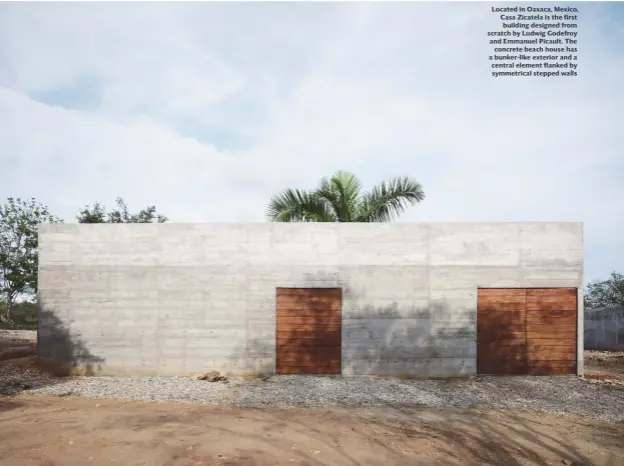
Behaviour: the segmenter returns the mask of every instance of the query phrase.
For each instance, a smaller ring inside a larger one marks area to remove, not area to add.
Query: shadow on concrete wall
[[[38,328],[37,352],[39,365],[41,369],[57,376],[80,375],[95,375],[104,362],[103,358],[93,355],[86,346],[83,340],[77,335],[72,335],[69,328],[50,310],[40,304],[38,308],[37,320]]]
[[[392,301],[384,305],[373,305],[365,289],[357,289],[342,283],[342,301],[339,337],[342,344],[341,357],[341,372],[345,375],[384,375],[404,377],[433,377],[450,374],[461,375],[471,372],[469,368],[464,367],[464,363],[474,358],[474,350],[470,343],[475,337],[476,322],[471,321],[470,313],[451,309],[446,302],[434,302],[425,307]],[[302,287],[314,287],[337,279],[335,275],[320,273],[306,275],[302,281]],[[336,336],[336,321],[322,318],[316,321],[316,334]],[[289,334],[290,345],[295,345],[308,335],[294,327]],[[310,364],[308,356],[303,355],[298,362],[302,365]]]
[[[293,294],[277,299],[276,334],[273,341],[266,339],[248,339],[245,346],[236,349],[231,356],[232,361],[247,358],[251,373],[257,366],[253,358],[271,358],[275,355],[277,373],[365,375],[384,375],[404,377],[438,377],[471,375],[474,371],[476,320],[473,312],[454,312],[446,302],[434,303],[427,307],[405,306],[396,301],[383,306],[366,305],[366,296],[356,293],[347,286],[331,286],[337,276],[322,273],[304,276],[298,289],[323,289],[319,284],[329,284],[325,289],[341,288],[342,301],[336,308],[331,299],[311,293]],[[266,364],[260,375],[269,373]]]
[[[371,305],[365,292],[342,285],[343,306],[334,307],[331,301],[314,295],[289,296],[292,310],[285,318],[291,323],[285,327],[278,316],[279,334],[268,338],[247,339],[244,344],[232,351],[229,357],[244,372],[256,375],[266,375],[274,372],[273,359],[292,369],[291,373],[383,375],[406,377],[438,377],[475,375],[477,325],[475,311],[455,308],[444,302],[434,302],[426,307],[402,304],[398,300],[382,306]],[[91,353],[79,335],[72,334],[53,312],[40,304],[38,311],[40,367],[56,375],[95,375],[105,360]],[[481,353],[487,355],[488,359],[502,361],[522,357],[521,369],[506,373],[526,373],[526,347],[522,355],[515,348],[517,335],[525,330],[516,328],[515,315],[510,311],[494,313],[496,319],[490,322],[488,332],[490,340],[480,334]],[[320,288],[319,284],[337,283],[337,274],[320,273],[304,275],[300,288]],[[544,372],[553,368],[545,364]],[[480,373],[502,373],[487,370]],[[245,361],[245,367],[240,367],[240,361]]]
[[[476,309],[462,309],[444,302],[433,302],[428,306],[406,305],[396,301],[383,306],[370,305],[364,294],[357,293],[348,287],[342,287],[343,304],[342,319],[337,318],[341,311],[309,294],[294,295],[284,298],[290,303],[288,312],[278,310],[276,344],[260,340],[249,341],[246,357],[253,360],[255,353],[270,357],[275,350],[277,367],[287,365],[291,368],[281,373],[385,375],[403,377],[447,377],[483,374],[510,375],[521,374],[544,375],[576,373],[576,337],[565,328],[559,328],[560,323],[575,317],[562,314],[570,311],[549,310],[546,306],[534,332],[529,342],[527,316],[525,308],[480,310],[489,317],[478,323]],[[330,281],[328,277],[313,277],[302,281],[301,288],[317,288],[319,282]],[[339,371],[331,369],[339,353],[342,366]],[[235,352],[233,359],[241,357],[241,352]]]
[[[230,354],[231,362],[245,360],[250,374],[265,375],[274,371],[271,361],[274,356],[278,373],[365,375],[441,378],[477,375],[530,374],[535,375],[576,374],[576,311],[549,309],[547,304],[543,304],[544,319],[535,322],[540,333],[530,346],[527,337],[526,303],[517,303],[521,308],[496,307],[487,320],[479,323],[475,303],[467,307],[443,301],[430,302],[427,306],[417,305],[418,301],[403,297],[394,301],[385,299],[386,305],[373,305],[377,297],[367,295],[367,289],[336,285],[339,281],[338,273],[319,272],[302,275],[296,282],[300,289],[341,288],[343,301],[342,310],[332,309],[332,305],[310,294],[288,297],[290,309],[288,313],[278,310],[276,336],[248,340]],[[283,365],[289,365],[289,371],[279,370]],[[340,370],[335,369],[336,360],[340,360]],[[391,290],[384,295],[393,296]],[[342,312],[342,319],[336,317]]]
[[[473,371],[470,367],[475,356],[474,345],[476,323],[471,321],[470,312],[453,311],[448,304],[441,302],[433,302],[428,306],[402,305],[397,301],[384,306],[360,305],[347,289],[344,295],[349,296],[351,305],[355,308],[343,322],[343,359],[345,363],[344,371],[349,374],[387,375],[410,378],[415,377],[447,377],[471,375]]]

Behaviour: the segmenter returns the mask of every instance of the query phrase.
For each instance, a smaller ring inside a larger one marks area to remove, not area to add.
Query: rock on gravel
[[[211,372],[204,373],[200,373],[193,376],[194,381],[195,380],[202,380],[210,382],[223,382],[228,380],[229,379],[225,376],[216,371],[209,371]]]

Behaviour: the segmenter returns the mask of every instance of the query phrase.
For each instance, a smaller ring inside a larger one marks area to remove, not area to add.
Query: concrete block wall
[[[584,323],[584,343],[585,349],[602,350],[615,350],[620,351],[624,350],[624,307],[617,306],[612,307],[591,309],[585,310]]]
[[[277,287],[339,287],[343,289],[342,371],[344,375],[368,374],[438,377],[475,375],[476,367],[476,304],[478,287],[576,287],[579,291],[579,373],[582,373],[582,332],[583,232],[581,223],[315,224],[186,224],[42,225],[40,230],[39,313],[39,350],[41,360],[71,373],[183,375],[213,369],[230,373],[275,373],[275,296]]]

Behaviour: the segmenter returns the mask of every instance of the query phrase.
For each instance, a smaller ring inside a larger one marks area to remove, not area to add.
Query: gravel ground
[[[303,376],[275,376],[263,381],[247,382],[241,379],[231,379],[227,382],[215,382],[197,381],[182,377],[89,377],[68,379],[60,383],[29,390],[30,393],[64,396],[74,395],[94,399],[114,398],[124,400],[221,404],[234,407],[261,408],[274,407],[278,408],[299,407],[318,408],[343,407],[417,406],[525,410],[561,414],[586,415],[606,421],[624,422],[624,391],[592,384],[573,377],[487,377],[471,380],[433,380],[417,381],[367,378],[368,377],[342,378]]]
[[[581,379],[572,377],[484,377],[468,380],[426,380],[412,381],[364,378],[340,378],[276,376],[261,384],[245,387],[236,398],[234,405],[241,407],[292,407],[296,406],[317,407],[398,406],[432,406],[466,408],[527,410],[560,414],[589,415],[603,420],[624,421],[624,391],[607,387],[589,384]]]
[[[92,399],[103,399],[112,398],[122,400],[211,404],[223,403],[227,392],[231,391],[233,386],[244,383],[243,379],[231,379],[227,382],[214,382],[198,381],[185,377],[77,377],[63,380],[59,383],[53,384],[30,390],[29,393],[59,396],[79,396]]]

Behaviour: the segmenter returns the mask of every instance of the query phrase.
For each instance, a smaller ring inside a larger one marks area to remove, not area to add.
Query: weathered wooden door
[[[536,375],[575,374],[577,362],[577,289],[478,289],[477,324],[477,373],[482,374],[531,374]]]
[[[527,361],[526,310],[526,289],[478,289],[477,321],[477,373],[482,374],[526,374],[528,370]]]
[[[276,293],[276,370],[277,374],[341,374],[341,342],[342,324],[341,320],[342,300],[341,288],[277,288]]]
[[[527,341],[528,373],[536,375],[549,374],[575,374],[577,362],[577,289],[527,289]]]

